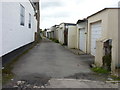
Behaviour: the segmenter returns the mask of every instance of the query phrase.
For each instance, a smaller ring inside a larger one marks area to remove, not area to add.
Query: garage
[[[91,53],[94,57],[96,54],[96,40],[100,38],[101,37],[101,33],[102,29],[101,26],[101,22],[97,22],[93,24],[91,24]]]
[[[85,52],[85,45],[86,47],[85,42],[86,42],[85,37],[86,39],[85,32],[85,28],[81,28],[83,29],[80,29],[79,36],[79,49]]]

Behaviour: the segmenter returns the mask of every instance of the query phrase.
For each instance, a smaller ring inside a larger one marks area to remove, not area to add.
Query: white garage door
[[[95,56],[96,54],[96,40],[100,38],[101,36],[101,30],[102,30],[101,26],[101,22],[98,22],[91,25],[91,54]]]
[[[79,41],[80,39],[79,44],[80,51],[81,50],[85,52],[85,41],[86,43],[85,36],[85,29],[80,29],[80,31],[79,36],[80,34]]]

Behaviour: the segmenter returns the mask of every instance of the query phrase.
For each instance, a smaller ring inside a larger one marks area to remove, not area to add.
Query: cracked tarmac
[[[56,88],[58,87],[63,88],[61,87],[75,88],[79,87],[83,88],[87,86],[88,88],[92,87],[96,85],[99,87],[103,85],[103,84],[98,85],[108,77],[106,77],[103,75],[97,75],[93,72],[91,70],[89,65],[92,64],[94,59],[93,56],[87,55],[76,55],[71,52],[70,51],[59,44],[53,42],[45,38],[31,50],[26,54],[20,58],[18,62],[14,65],[13,73],[16,75],[13,80],[12,80],[7,84],[2,87],[5,88],[11,88],[16,87],[17,89],[19,85],[20,89],[22,87],[26,88],[26,86],[28,86],[27,88],[47,88],[51,87]],[[80,81],[81,79],[95,81],[100,83],[95,83],[91,84],[90,82],[88,83],[78,82],[78,78]],[[107,86],[107,83],[106,86],[107,88],[110,85],[110,87],[116,87],[116,83],[115,85],[110,84]],[[75,79],[72,81],[68,82],[70,81],[68,79]],[[65,79],[62,81],[57,79]],[[73,84],[73,81],[76,83],[78,84]],[[50,83],[47,82],[51,81],[50,82]],[[57,83],[58,81],[58,85]],[[66,80],[67,79],[67,82]],[[19,83],[21,84],[18,84]],[[89,85],[90,84],[92,85]]]

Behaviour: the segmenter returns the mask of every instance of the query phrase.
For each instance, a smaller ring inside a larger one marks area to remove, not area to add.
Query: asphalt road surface
[[[76,55],[69,51],[69,49],[64,48],[64,47],[57,43],[55,43],[45,38],[42,38],[44,39],[26,54],[20,58],[19,59],[17,63],[14,66],[13,72],[16,76],[6,85],[3,87],[16,87],[16,88],[20,86],[22,89],[22,87],[35,88],[38,86],[39,88],[42,87],[42,88],[50,82],[50,79],[52,83],[50,87],[54,86],[56,88],[57,86],[55,82],[61,82],[61,80],[60,81],[56,79],[66,79],[65,78],[69,79],[73,78],[74,79],[78,79],[95,80],[101,80],[105,77],[104,76],[100,77],[100,76],[94,74],[91,70],[89,65],[93,62],[94,58],[92,56],[88,55]],[[69,83],[65,84],[66,80],[64,80],[60,86],[58,83],[58,87],[63,86],[63,89],[65,86],[63,85],[68,85],[65,87],[69,87],[69,85],[72,86]],[[78,85],[83,85],[82,89],[85,85],[86,88],[86,85],[82,84],[76,84],[79,86],[77,87],[81,87]],[[93,83],[93,86],[88,86],[91,87],[95,86],[95,83]],[[76,88],[76,85],[72,85],[75,86]],[[76,81],[77,83],[79,82],[77,81]],[[73,80],[71,83],[72,84]],[[54,80],[55,79],[57,80]]]

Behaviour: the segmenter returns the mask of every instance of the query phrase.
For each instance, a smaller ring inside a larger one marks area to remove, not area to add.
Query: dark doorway
[[[104,51],[103,62],[103,67],[109,70],[111,70],[111,59],[112,59],[111,55],[112,51],[111,52],[112,46],[112,39],[109,39],[105,41],[104,44],[104,49],[103,47]]]
[[[68,43],[68,29],[65,29],[64,32],[64,45],[67,45]]]

